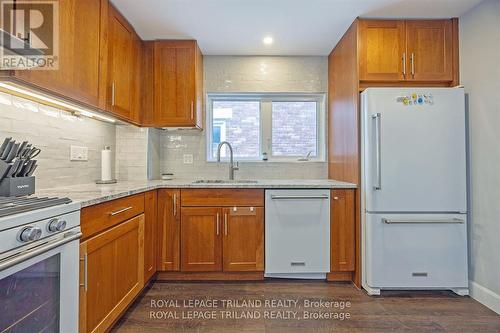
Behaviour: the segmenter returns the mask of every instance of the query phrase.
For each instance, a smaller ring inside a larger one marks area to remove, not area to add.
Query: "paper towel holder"
[[[96,184],[113,184],[117,183],[117,180],[115,179],[106,180],[98,179],[100,180],[96,180]],[[110,146],[106,146],[105,145],[104,150],[111,150],[111,148]]]

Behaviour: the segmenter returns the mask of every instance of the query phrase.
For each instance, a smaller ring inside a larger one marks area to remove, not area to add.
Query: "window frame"
[[[213,102],[222,100],[225,101],[258,101],[260,105],[259,125],[260,129],[259,146],[259,156],[256,158],[237,158],[238,161],[255,162],[298,162],[302,163],[313,162],[326,162],[326,94],[324,93],[207,93],[206,100],[206,162],[216,162],[216,156],[212,156],[212,144]],[[306,156],[272,156],[272,102],[316,102],[316,111],[317,131],[316,136],[317,156],[313,157],[309,157],[307,161],[299,161]],[[267,152],[268,161],[263,161],[262,158],[263,152]]]

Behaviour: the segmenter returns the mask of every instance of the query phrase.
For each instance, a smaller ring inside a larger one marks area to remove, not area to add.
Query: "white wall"
[[[327,84],[328,66],[326,57],[294,57],[224,56],[204,56],[204,87],[206,92],[262,92],[266,93],[285,92],[323,93],[327,91]],[[179,178],[227,178],[227,165],[221,165],[206,162],[206,131],[167,131],[162,133],[161,168],[163,173],[170,172]],[[267,179],[278,178],[327,178],[327,163],[320,162],[312,163],[248,163],[240,163],[240,170],[236,172],[236,178],[263,178]],[[182,163],[182,154],[194,154],[194,162],[191,166]]]
[[[460,57],[461,81],[469,95],[470,159],[471,186],[470,190],[471,202],[470,245],[469,243],[470,264],[471,295],[500,314],[500,0],[491,0],[483,2],[460,18]]]

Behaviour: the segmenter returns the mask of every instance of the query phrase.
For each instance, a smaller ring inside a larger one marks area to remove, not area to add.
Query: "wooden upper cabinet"
[[[163,271],[179,271],[180,267],[180,240],[181,224],[180,191],[175,189],[160,189],[158,192],[158,249],[158,270]]]
[[[203,272],[222,271],[222,248],[221,209],[217,207],[197,207],[195,208],[182,208],[181,215],[181,271],[188,272],[192,271]]]
[[[264,271],[264,226],[263,207],[233,207],[223,209],[223,270],[227,272],[246,271]]]
[[[107,56],[103,63],[103,69],[105,69],[105,78],[102,79],[103,87],[103,96],[105,108],[112,113],[127,120],[134,120],[132,92],[134,92],[133,86],[134,76],[134,51],[135,33],[132,27],[120,13],[110,4],[108,10],[107,41],[106,45],[102,48],[103,57]]]
[[[451,81],[453,78],[453,55],[452,20],[414,20],[406,22],[407,32],[407,45],[409,65],[409,70],[411,74],[410,79],[418,81]]]
[[[144,269],[143,263],[144,239],[144,215],[141,214],[87,240],[80,245],[80,287],[80,332],[106,332],[112,324],[127,307],[142,289]]]
[[[355,190],[348,190],[340,189],[331,191],[331,210],[330,242],[331,252],[330,256],[331,266],[331,271],[336,272],[355,271]]]
[[[13,73],[15,77],[46,90],[78,101],[93,106],[98,106],[99,90],[99,52],[101,41],[101,12],[107,5],[107,0],[59,0],[59,66],[57,70],[29,70],[17,71]]]
[[[148,116],[150,125],[161,127],[196,127],[201,128],[203,117],[202,111],[203,107],[203,62],[201,52],[196,42],[192,40],[184,41],[157,41],[154,45],[154,108],[150,111],[153,115]]]
[[[361,81],[396,81],[405,79],[404,57],[406,45],[405,38],[405,25],[404,21],[388,20],[359,20],[359,36],[360,40],[359,55],[359,76]]]
[[[359,63],[359,79],[365,85],[370,82],[379,83],[426,82],[430,83],[435,82],[447,83],[458,80],[458,48],[457,29],[454,25],[454,20],[366,20],[362,19],[358,21],[359,41],[358,47]]]

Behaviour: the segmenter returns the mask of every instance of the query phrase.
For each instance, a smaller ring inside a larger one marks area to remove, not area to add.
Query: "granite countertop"
[[[355,184],[326,179],[307,180],[303,179],[284,179],[262,180],[256,180],[256,183],[194,183],[194,179],[176,179],[172,180],[132,181],[120,181],[116,184],[104,185],[99,185],[94,183],[86,184],[82,184],[53,188],[36,190],[35,196],[48,196],[67,197],[80,204],[84,207],[139,193],[161,188],[239,188],[262,188],[266,189],[271,188],[294,188],[298,189],[343,188],[357,188]]]

